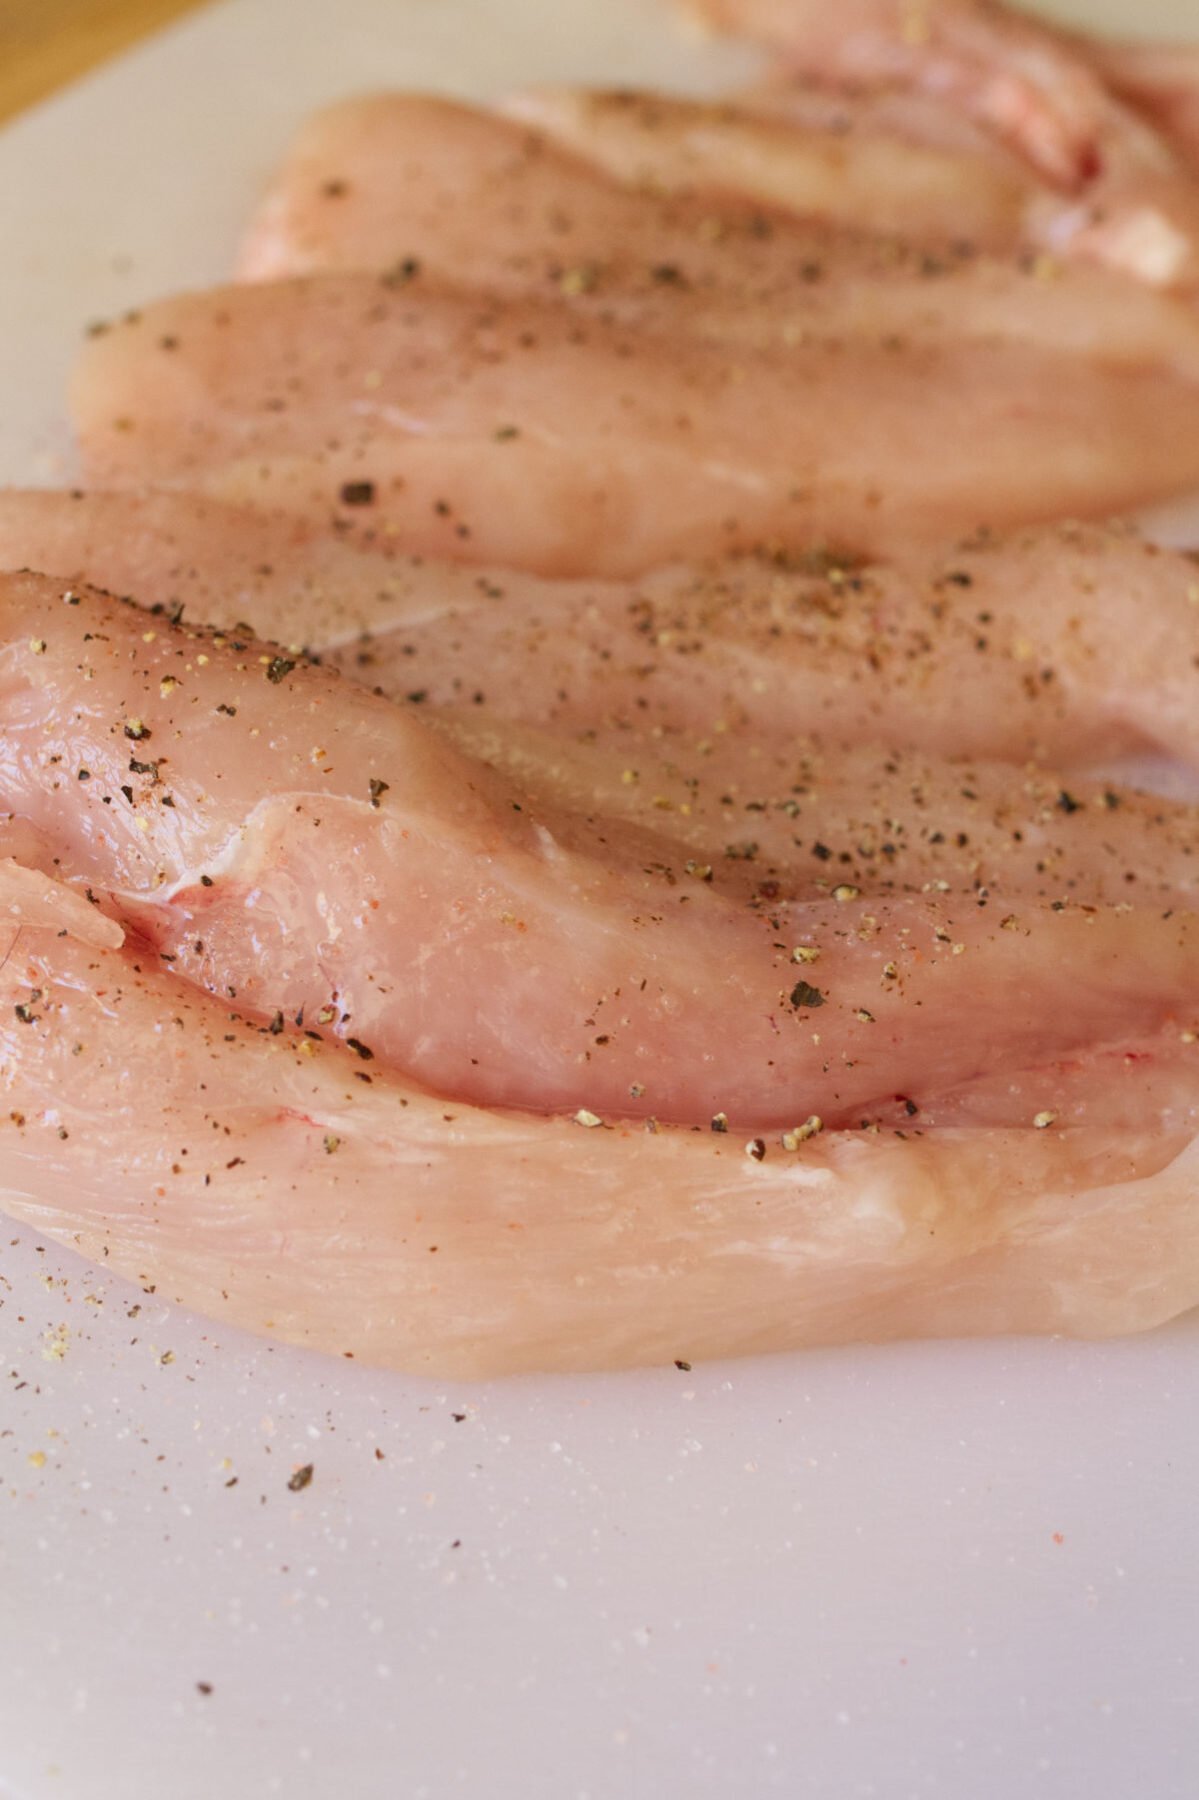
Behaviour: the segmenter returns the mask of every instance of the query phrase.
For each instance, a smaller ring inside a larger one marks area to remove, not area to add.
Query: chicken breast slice
[[[1190,387],[1165,368],[1122,366],[1016,343],[853,345],[820,340],[734,355],[718,344],[582,318],[565,302],[499,301],[414,280],[398,291],[372,275],[333,275],[182,297],[151,306],[93,339],[77,371],[72,400],[89,479],[100,485],[183,485],[403,543],[409,550],[564,575],[624,576],[667,561],[772,544],[793,551],[828,544],[872,551],[990,523],[996,527],[1080,511],[1096,515],[1186,492],[1199,485],[1199,416]]]
[[[1194,1119],[1164,1129],[960,1129],[801,1136],[796,1146],[665,1127],[591,1125],[467,1107],[358,1064],[342,1047],[254,1027],[136,950],[98,946],[83,902],[65,900],[80,938],[28,920],[0,966],[0,1203],[13,1218],[216,1319],[334,1354],[441,1376],[478,1378],[521,1370],[590,1369],[735,1355],[862,1339],[1039,1331],[1093,1335],[1142,1330],[1199,1300]],[[0,915],[8,893],[0,863]]]
[[[1195,770],[1199,760],[1199,567],[1192,556],[1158,549],[1124,526],[1060,525],[998,537],[979,535],[933,552],[904,552],[888,565],[834,557],[741,559],[654,571],[635,583],[543,580],[526,573],[406,556],[383,539],[366,549],[286,515],[232,507],[191,492],[0,491],[0,566],[39,568],[138,598],[166,613],[316,651],[363,685],[436,706],[482,706],[488,715],[577,733],[601,728],[718,745],[735,736],[784,737],[791,751],[873,744],[943,756],[1038,761],[1073,770],[1116,756],[1152,752]]]
[[[860,168],[858,178],[875,196],[882,224],[876,232],[843,228],[863,223],[852,216],[786,213],[793,136],[802,162],[803,130],[790,123],[799,101],[760,112],[656,96],[596,96],[561,90],[511,101],[569,138],[569,155],[550,135],[442,98],[395,92],[337,104],[305,125],[250,227],[240,266],[253,279],[371,268],[398,282],[418,272],[511,298],[567,296],[574,312],[676,335],[683,332],[739,349],[771,350],[811,338],[884,343],[1016,342],[1085,354],[1131,368],[1162,361],[1194,378],[1199,324],[1190,305],[1121,276],[1026,254],[1036,236],[1013,225],[1004,240],[1009,255],[979,255],[980,239],[947,223],[931,246],[918,209],[912,215]],[[822,154],[836,169],[849,155],[845,133],[823,132]],[[877,156],[900,176],[903,142],[891,138]],[[767,185],[774,177],[775,201],[736,191],[737,181]],[[1034,183],[1024,195],[1025,211],[1041,205]],[[642,169],[640,183],[614,181]]]
[[[790,712],[780,741],[773,722],[773,699],[718,719],[716,731],[676,722],[638,725],[633,711],[614,720],[603,688],[589,722],[580,705],[554,728],[542,722],[564,693],[556,643],[595,629],[597,606],[612,608],[611,642],[593,641],[597,663],[619,651],[628,591],[419,562],[362,551],[276,520],[181,494],[0,493],[0,560],[55,569],[74,582],[90,567],[105,586],[168,612],[322,651],[353,680],[399,701],[419,694],[429,723],[530,794],[558,810],[623,820],[683,851],[722,891],[813,899],[848,881],[868,892],[975,891],[1049,899],[1185,901],[1194,891],[1199,861],[1192,806],[1034,765],[1019,738],[999,735],[998,748],[1019,763],[964,757],[950,718],[930,749],[935,698],[873,717],[842,682],[843,720],[821,713],[825,741],[801,735]],[[1179,666],[1178,648],[1198,627],[1191,560],[1153,554],[1124,532],[1053,533],[1042,544],[1073,598],[1086,582],[1111,639],[1089,636],[1077,665],[1098,687],[1065,683],[1056,749],[1129,746],[1115,610],[1124,606],[1143,646],[1141,708],[1160,728],[1169,717],[1157,689]],[[1042,666],[1052,666],[1080,622],[1069,610],[1055,623],[1027,569],[1025,557],[994,547],[994,573],[1009,631],[1021,619],[1048,634],[1039,647]],[[498,605],[524,618],[529,630],[510,655],[470,619]],[[709,615],[690,618],[684,639],[695,656],[722,598],[713,573]],[[434,690],[413,686],[430,674],[420,650],[427,638],[442,654]],[[1160,731],[1161,757],[1187,755],[1185,732]],[[926,684],[954,690],[965,679],[957,658]],[[1011,732],[1022,688],[996,712],[998,733]],[[981,651],[963,627],[960,660],[971,671]],[[1157,654],[1140,619],[1156,610],[1162,619]],[[760,582],[777,597],[779,570],[761,567]],[[810,644],[795,654],[795,680],[811,660]],[[914,618],[921,629],[919,582],[913,579]],[[1184,728],[1190,714],[1184,701],[1174,709]]]
[[[3,804],[43,846],[38,866],[92,895],[169,968],[281,1032],[290,1021],[347,1042],[365,1065],[389,1062],[448,1094],[489,1103],[706,1122],[716,1114],[769,1127],[802,1113],[856,1125],[891,1094],[927,1097],[987,1070],[1039,1064],[1103,1038],[1156,1031],[1191,1010],[1199,992],[1199,915],[1179,909],[1030,901],[1010,910],[975,893],[866,898],[853,883],[837,883],[823,900],[793,903],[765,888],[747,900],[719,890],[668,841],[619,820],[554,809],[428,729],[417,707],[400,708],[266,645],[151,620],[137,608],[29,575],[2,583]]]
[[[502,113],[539,131],[633,189],[655,195],[695,195],[742,201],[918,244],[1006,250],[1025,242],[1024,213],[1036,185],[1014,159],[984,140],[944,142],[945,133],[921,133],[914,115],[903,121],[855,97],[833,99],[801,88],[788,105],[760,105],[758,95],[717,102],[640,90],[557,86],[526,90],[504,98]],[[308,207],[316,211],[319,191],[310,176],[318,141],[315,121],[307,135],[308,170],[300,163],[300,145],[292,149],[286,169],[295,187],[293,235],[298,245],[306,236],[300,210],[301,181],[308,179]]]
[[[1066,200],[1047,199],[1039,226],[1044,239],[1069,254],[1092,257],[1155,285],[1193,287],[1199,274],[1199,195],[1190,170],[1149,122],[1112,92],[1104,78],[1102,53],[1092,58],[1084,41],[990,0],[855,0],[833,9],[816,0],[690,0],[699,12],[718,26],[772,43],[794,70],[836,84],[913,88],[939,96],[1019,151]]]

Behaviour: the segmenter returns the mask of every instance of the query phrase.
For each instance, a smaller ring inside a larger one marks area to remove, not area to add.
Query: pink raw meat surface
[[[211,1315],[333,1353],[450,1376],[609,1367],[919,1334],[1138,1331],[1197,1303],[1199,569],[1111,518],[1199,487],[1194,66],[1153,49],[1125,56],[977,0],[848,0],[836,17],[804,0],[702,0],[708,17],[780,51],[775,79],[725,103],[563,88],[513,96],[499,112],[408,93],[341,102],[303,128],[248,228],[234,285],[159,301],[92,331],[71,391],[89,489],[1,495],[0,754],[0,1190],[11,1215]]]
[[[777,49],[788,67],[834,86],[915,89],[954,107],[1022,155],[1060,195],[1045,200],[1040,228],[1047,241],[1067,254],[1094,258],[1155,285],[1193,287],[1199,276],[1199,200],[1190,163],[1186,77],[1181,109],[1176,86],[1160,82],[1160,65],[1147,60],[1140,82],[1134,58],[1128,98],[1149,103],[1144,114],[1130,104],[1111,75],[1113,52],[1083,36],[1068,34],[990,0],[858,0],[832,9],[819,0],[691,0],[701,14],[724,29],[760,38]],[[1176,120],[1182,121],[1182,153],[1175,151]]]
[[[856,343],[819,339],[742,352],[699,336],[633,327],[579,312],[564,300],[498,299],[417,276],[399,288],[374,275],[340,274],[192,295],[150,306],[93,339],[76,374],[73,403],[90,478],[100,485],[174,484],[399,538],[412,550],[557,574],[626,575],[664,561],[768,544],[799,550],[830,543],[868,550],[972,527],[1111,510],[1181,493],[1199,483],[1199,412],[1172,359],[1126,363],[1017,341]]]
[[[443,1375],[476,1377],[522,1369],[581,1369],[735,1354],[857,1339],[1045,1330],[1092,1334],[1143,1329],[1193,1304],[1198,1294],[1193,1110],[1188,1101],[1144,1124],[1047,1131],[976,1128],[818,1136],[798,1148],[685,1129],[593,1126],[451,1104],[384,1071],[365,1072],[342,1047],[254,1028],[135,950],[99,947],[91,908],[31,897],[22,882],[18,899],[29,915],[0,971],[5,1209],[38,1230],[213,1316],[315,1348]],[[47,928],[47,918],[70,917],[71,936]]]

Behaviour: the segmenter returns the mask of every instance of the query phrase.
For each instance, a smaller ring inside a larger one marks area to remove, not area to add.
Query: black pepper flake
[[[380,281],[385,287],[392,288],[404,286],[420,274],[421,264],[417,258],[409,256],[398,260],[381,274]]]
[[[294,660],[279,656],[271,658],[266,668],[267,679],[275,684],[282,682],[294,669],[296,665]],[[227,708],[217,708],[220,710],[231,711]]]
[[[195,1685],[198,1693],[205,1697],[210,1696],[213,1692],[213,1686],[210,1682],[204,1681],[197,1681]],[[226,1487],[232,1484],[225,1483]]]
[[[376,497],[376,490],[374,482],[369,480],[359,480],[344,483],[340,490],[340,500],[346,506],[356,507],[373,505]]]
[[[814,1009],[825,1005],[825,995],[818,989],[805,981],[801,980],[796,983],[789,996],[791,1005],[798,1010],[802,1008]]]
[[[33,1012],[31,1003],[18,1003],[14,1008],[17,1019],[23,1023],[30,1024],[35,1022],[37,1015]]]
[[[139,719],[134,719],[125,722],[123,729],[126,737],[135,741],[146,741],[152,736],[150,729]]]
[[[727,1115],[723,1112],[719,1112],[712,1116],[710,1123],[710,1130],[716,1133],[727,1133],[729,1128]]]
[[[416,704],[422,704],[428,699],[428,690],[422,689],[406,693],[405,698],[409,703]]]
[[[91,772],[87,768],[81,767],[77,772],[77,779],[82,782],[90,781],[91,777]]]
[[[685,1372],[692,1372],[692,1364],[688,1360],[677,1358],[673,1360],[676,1369]]]
[[[1063,789],[1059,793],[1056,803],[1058,808],[1068,815],[1083,809],[1084,803],[1079,801]]]
[[[348,1046],[352,1049],[365,1061],[373,1060],[375,1054],[357,1038],[351,1037],[346,1040]]]
[[[159,772],[159,762],[143,762],[131,757],[129,764],[129,769],[132,773],[151,777],[155,781],[157,781]]]
[[[371,778],[368,783],[371,807],[378,810],[380,805],[381,796],[388,791],[390,784],[378,778]]]
[[[211,888],[214,884],[213,878],[205,874],[201,874],[200,878],[200,885]]]
[[[134,802],[134,795],[132,787],[122,783],[120,791],[131,806]]]
[[[270,1035],[278,1035],[283,1032],[285,1023],[283,1014],[281,1010],[277,1010],[273,1016],[267,1028]]]
[[[314,1477],[314,1465],[310,1463],[295,1470],[288,1480],[288,1489],[293,1492],[300,1492],[307,1488],[311,1483]]]
[[[812,846],[812,855],[821,861],[826,861],[830,860],[832,856],[832,852],[830,848],[821,842],[814,842]]]

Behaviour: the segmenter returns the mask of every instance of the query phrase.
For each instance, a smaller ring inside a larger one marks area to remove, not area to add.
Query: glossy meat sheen
[[[1199,415],[1190,386],[1159,371],[1006,343],[855,345],[810,341],[765,353],[583,319],[564,302],[496,302],[415,280],[399,291],[373,276],[347,275],[222,290],[161,303],[113,326],[90,344],[74,380],[74,411],[90,476],[101,484],[190,483],[225,496],[401,537],[412,550],[568,574],[624,575],[666,561],[771,543],[796,550],[832,541],[869,549],[989,521],[996,526],[1078,510],[1099,514],[1199,485]]]
[[[0,1137],[0,1197],[13,1218],[218,1319],[336,1354],[450,1377],[703,1359],[854,1339],[1040,1331],[1092,1335],[1146,1329],[1199,1300],[1194,1087],[1180,1072],[1163,1092],[1145,1091],[1137,1128],[1088,1125],[1040,1130],[956,1129],[817,1136],[790,1152],[773,1136],[752,1159],[739,1137],[673,1129],[605,1128],[453,1105],[377,1070],[368,1075],[341,1048],[257,1030],[134,951],[100,948],[38,928],[58,902],[37,909],[0,968],[0,1069],[5,1121]],[[10,904],[0,869],[0,915]]]
[[[350,545],[291,520],[233,508],[190,494],[0,492],[0,565],[43,567],[74,581],[89,573],[103,587],[226,629],[244,621],[260,635],[315,650],[363,684],[439,706],[483,705],[489,715],[576,732],[602,727],[720,742],[730,735],[822,740],[827,746],[873,743],[943,755],[1035,760],[1077,768],[1116,755],[1150,751],[1199,769],[1199,565],[1189,556],[1158,550],[1124,528],[1061,526],[996,540],[980,537],[933,556],[906,555],[890,567],[817,558],[799,565],[744,559],[703,568],[659,570],[635,584],[545,581],[512,571],[479,570]]]
[[[392,281],[413,269],[510,297],[566,296],[576,312],[675,336],[682,332],[739,349],[782,350],[810,337],[881,344],[1020,343],[1085,354],[1118,366],[1170,365],[1192,380],[1199,366],[1199,320],[1187,305],[1099,271],[1016,256],[982,257],[963,219],[945,218],[931,254],[921,218],[862,169],[859,177],[876,199],[882,235],[832,228],[815,218],[784,217],[789,138],[805,136],[780,118],[646,95],[592,100],[571,141],[615,174],[631,174],[637,154],[654,158],[653,191],[620,185],[559,148],[551,138],[451,102],[400,93],[341,103],[305,126],[250,232],[242,266],[255,279],[365,268],[388,271]],[[741,169],[749,180],[766,160],[782,186],[772,205],[734,190]],[[569,128],[570,92],[523,101]],[[684,178],[707,157],[724,184],[688,190]],[[825,155],[845,158],[844,135],[825,131]],[[1024,236],[1014,222],[1000,242],[1014,248]],[[903,142],[883,158],[899,175]],[[838,215],[827,209],[838,226],[863,224],[854,214]]]
[[[1104,79],[1102,53],[1093,57],[1084,38],[1069,35],[989,0],[926,0],[914,11],[909,0],[852,0],[833,8],[818,0],[692,0],[707,18],[728,29],[759,37],[777,47],[791,66],[805,75],[837,84],[914,87],[954,105],[1022,154],[1068,200],[1045,205],[1041,227],[1044,237],[1064,250],[1110,263],[1152,284],[1193,286],[1199,274],[1199,196],[1189,170],[1146,120],[1114,94]]]
[[[737,198],[858,229],[925,243],[963,243],[1000,250],[1020,244],[1032,184],[1016,163],[985,145],[942,145],[896,129],[891,119],[876,117],[863,104],[841,103],[807,93],[807,106],[761,110],[744,101],[715,103],[642,91],[558,87],[533,89],[504,100],[503,110],[589,160],[625,184],[652,194],[695,194]]]
[[[1012,912],[980,895],[861,899],[851,885],[805,905],[763,891],[751,904],[718,890],[663,841],[623,824],[544,807],[431,732],[415,709],[394,708],[323,670],[274,655],[270,647],[149,621],[137,609],[27,576],[4,584],[2,789],[9,809],[41,838],[41,866],[96,894],[176,971],[282,1031],[290,1020],[346,1039],[365,1063],[388,1060],[458,1098],[706,1122],[718,1110],[758,1126],[787,1122],[801,1102],[828,1122],[858,1122],[894,1093],[932,1095],[979,1073],[1057,1058],[1098,1038],[1157,1030],[1199,1001],[1199,913],[1029,903]]]

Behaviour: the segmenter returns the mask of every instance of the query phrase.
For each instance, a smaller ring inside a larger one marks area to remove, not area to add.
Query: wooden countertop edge
[[[36,4],[19,8],[19,17],[0,16],[0,125],[9,121],[18,114],[164,26],[198,9],[207,0],[37,0]]]

